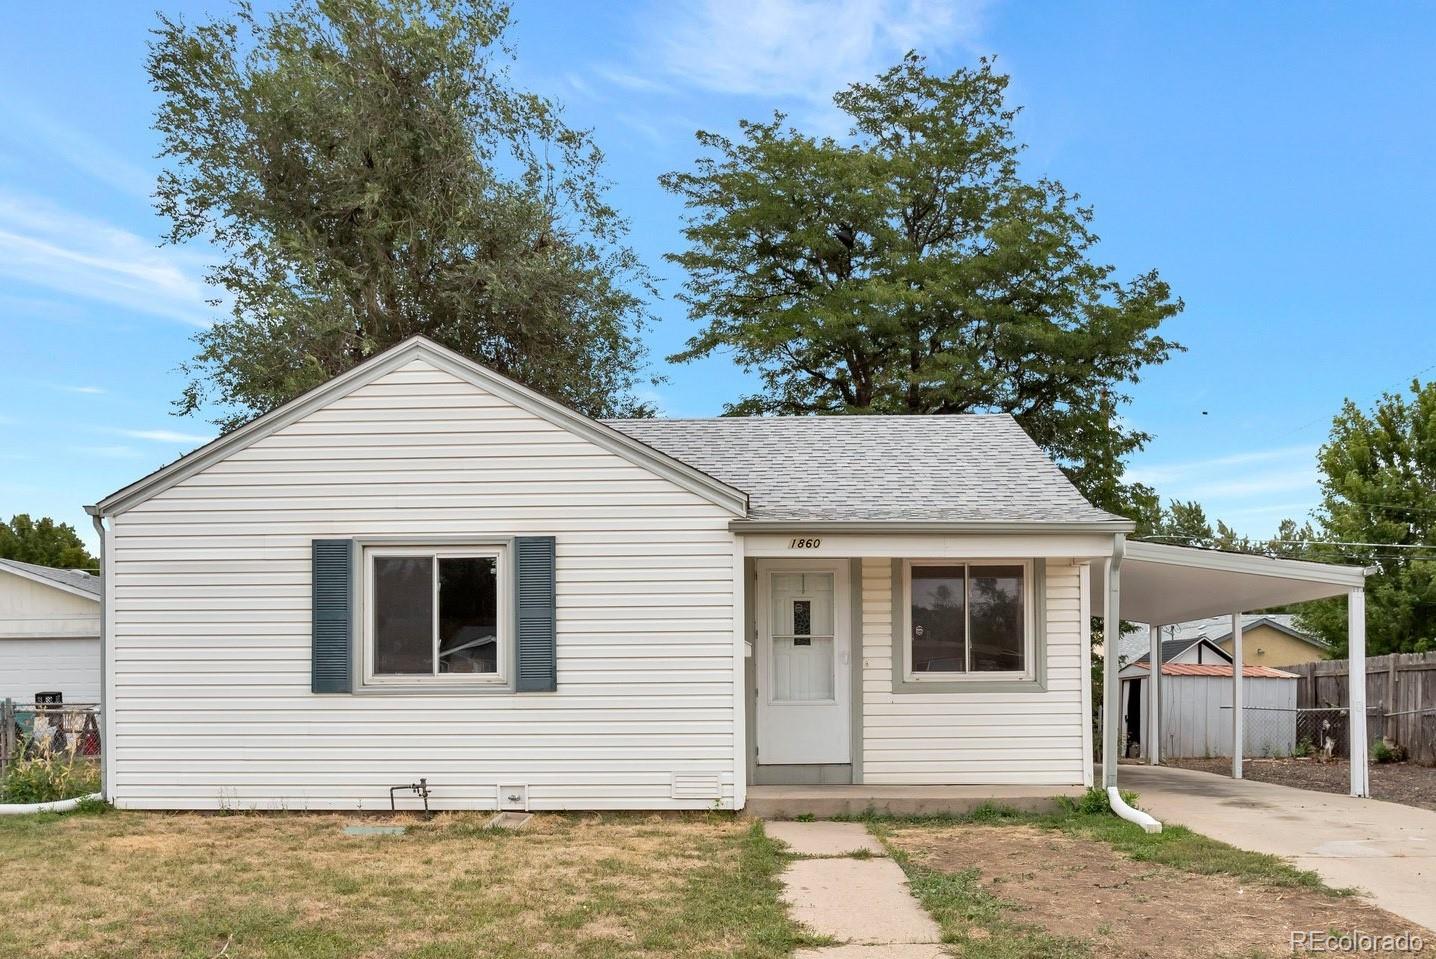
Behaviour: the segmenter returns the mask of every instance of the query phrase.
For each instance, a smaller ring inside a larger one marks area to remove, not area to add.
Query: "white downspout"
[[[1107,789],[1109,803],[1114,813],[1123,819],[1141,826],[1145,832],[1154,834],[1162,832],[1162,824],[1147,813],[1129,806],[1121,797],[1119,789],[1114,785]]]
[[[47,812],[66,812],[73,811],[83,801],[98,801],[103,798],[101,793],[94,793],[89,795],[51,802],[20,804],[0,804],[0,816],[32,814]]]
[[[1117,785],[1120,715],[1120,688],[1118,674],[1118,648],[1120,633],[1120,570],[1125,551],[1125,537],[1119,533],[1114,538],[1112,555],[1106,560],[1103,605],[1104,687],[1103,760],[1103,784],[1109,791]]]
[[[1145,813],[1131,807],[1122,799],[1117,783],[1120,710],[1117,652],[1121,628],[1120,573],[1125,551],[1125,537],[1119,533],[1114,539],[1112,556],[1108,559],[1104,587],[1103,617],[1104,673],[1104,720],[1103,755],[1104,785],[1112,811],[1121,818],[1139,825],[1148,833],[1161,832],[1161,823]]]
[[[113,571],[110,567],[111,551],[107,548],[109,534],[102,516],[95,507],[85,507],[91,516],[93,526],[99,539],[100,549],[101,594],[99,652],[100,656],[100,693],[99,697],[101,760],[101,792],[97,798],[108,800],[112,792],[110,771],[113,752],[112,731],[110,720],[109,669],[110,618],[113,606],[110,597],[114,594]]]

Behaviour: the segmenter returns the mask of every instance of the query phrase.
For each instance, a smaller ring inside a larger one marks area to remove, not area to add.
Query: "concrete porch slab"
[[[772,821],[766,824],[764,831],[769,837],[783,842],[793,854],[808,856],[841,856],[863,851],[878,856],[887,856],[885,848],[861,823]]]
[[[1000,805],[1028,812],[1052,812],[1058,809],[1058,797],[1080,797],[1086,789],[1080,786],[1040,786],[860,785],[752,786],[748,788],[744,814],[757,819],[791,819],[801,816],[824,818],[861,815],[868,811],[889,815],[964,815],[984,804]]]

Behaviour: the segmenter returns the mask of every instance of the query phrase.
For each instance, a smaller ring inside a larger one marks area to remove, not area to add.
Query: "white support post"
[[[733,700],[733,787],[732,810],[741,810],[746,803],[747,779],[747,736],[748,724],[756,721],[747,708],[746,660],[747,622],[752,613],[746,606],[746,581],[745,542],[743,536],[734,536],[732,550],[733,670],[734,693]]]
[[[1366,633],[1365,599],[1364,588],[1350,589],[1348,597],[1348,658],[1349,690],[1348,694],[1349,718],[1350,794],[1355,797],[1369,797],[1368,756],[1369,745],[1366,718]]]
[[[1118,674],[1118,649],[1121,626],[1120,583],[1120,569],[1125,550],[1125,537],[1119,534],[1114,539],[1112,556],[1106,560],[1103,605],[1104,698],[1103,709],[1103,761],[1104,787],[1110,789],[1117,786],[1120,715],[1120,692]]]
[[[1149,765],[1158,765],[1160,761],[1160,693],[1162,656],[1161,652],[1163,627],[1154,625],[1150,626],[1149,675],[1147,704],[1148,718],[1146,735],[1145,754]]]
[[[1243,637],[1241,613],[1236,611],[1232,614],[1233,694],[1233,736],[1232,771],[1233,779],[1243,779],[1244,720],[1243,713],[1243,683],[1244,679],[1243,656]]]

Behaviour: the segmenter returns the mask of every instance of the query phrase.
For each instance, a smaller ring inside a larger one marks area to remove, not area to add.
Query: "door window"
[[[834,578],[832,573],[774,573],[771,578],[772,700],[776,702],[833,702],[835,693],[834,644]]]

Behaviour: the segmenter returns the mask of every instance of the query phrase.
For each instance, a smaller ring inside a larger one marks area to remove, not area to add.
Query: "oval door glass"
[[[833,702],[835,690],[834,652],[834,578],[832,573],[776,573],[772,576],[771,629],[771,676],[772,702]]]

